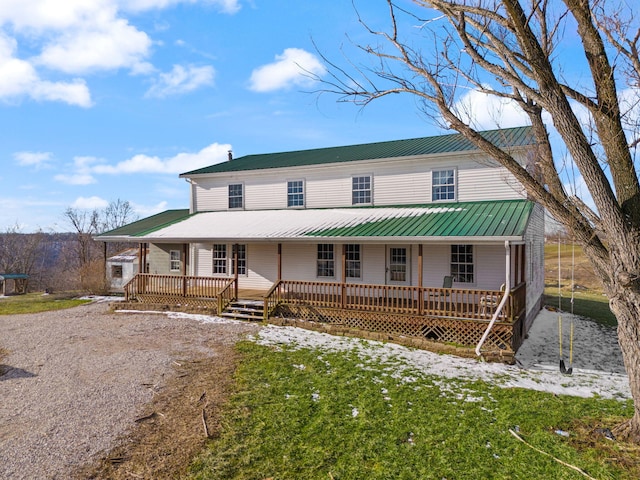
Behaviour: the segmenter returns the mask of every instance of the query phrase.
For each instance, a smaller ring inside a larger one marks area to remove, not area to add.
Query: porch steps
[[[239,299],[231,303],[219,316],[225,318],[241,320],[258,321],[262,321],[264,317],[264,301],[246,300]]]

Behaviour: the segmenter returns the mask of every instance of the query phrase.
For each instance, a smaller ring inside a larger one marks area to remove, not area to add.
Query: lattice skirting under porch
[[[283,304],[278,306],[270,322],[293,325],[333,333],[367,337],[382,340],[388,340],[408,345],[467,356],[475,356],[473,350],[483,335],[488,325],[487,321],[468,320],[422,316],[416,316],[364,311],[356,311]],[[514,354],[519,345],[513,344],[520,339],[513,333],[517,324],[495,323],[482,349],[484,354],[494,360],[512,362]],[[360,335],[367,332],[375,333],[375,335]]]
[[[170,309],[177,309],[187,311],[202,311],[211,314],[217,314],[218,307],[217,298],[184,297],[179,295],[155,294],[137,294],[136,299],[139,303],[144,304],[166,305]]]

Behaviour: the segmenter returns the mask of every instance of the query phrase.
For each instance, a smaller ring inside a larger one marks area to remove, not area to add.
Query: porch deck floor
[[[264,296],[268,293],[268,290],[252,289],[238,289],[238,299],[243,300],[264,300]]]

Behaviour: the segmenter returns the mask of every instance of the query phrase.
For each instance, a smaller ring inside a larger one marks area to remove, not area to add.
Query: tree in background
[[[37,282],[41,269],[43,259],[46,255],[44,249],[46,246],[45,235],[41,230],[35,233],[27,234],[22,233],[19,225],[14,225],[0,235],[0,273],[26,274],[30,276],[30,280],[25,281],[27,289],[29,282]]]
[[[640,443],[640,185],[636,168],[640,123],[640,26],[632,5],[618,0],[414,0],[413,8],[387,0],[390,22],[385,30],[370,28],[364,20],[359,20],[376,43],[355,45],[373,59],[372,65],[341,67],[325,58],[332,74],[325,91],[340,94],[340,100],[362,105],[392,94],[407,93],[416,98],[423,113],[446,128],[456,130],[518,178],[531,198],[542,204],[582,247],[602,284],[618,323],[618,336],[636,408],[632,419],[617,428],[617,434]],[[479,118],[487,113],[478,108],[478,103],[500,105],[494,116],[494,125],[499,127],[507,112],[515,112],[531,126],[537,145],[533,172],[523,167],[506,151],[482,137]],[[585,187],[581,196],[575,186],[579,182]]]
[[[63,215],[72,228],[75,237],[73,247],[65,257],[69,268],[76,273],[79,283],[79,287],[90,292],[104,292],[107,288],[104,268],[108,252],[105,244],[95,241],[94,237],[99,234],[120,227],[137,219],[129,202],[118,199],[109,203],[104,209],[85,210],[68,207]]]

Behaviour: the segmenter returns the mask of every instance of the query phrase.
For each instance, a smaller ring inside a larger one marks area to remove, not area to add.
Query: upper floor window
[[[456,193],[455,174],[456,173],[454,169],[446,169],[448,170],[432,171],[432,201],[455,200]]]
[[[335,277],[335,269],[334,244],[317,244],[317,277]]]
[[[358,279],[362,278],[361,261],[361,246],[358,244],[346,244],[345,247],[345,256],[346,264],[345,268],[346,278],[354,278]]]
[[[287,181],[287,207],[304,207],[304,182],[301,180],[297,180],[293,181]]]
[[[170,271],[179,271],[180,269],[180,262],[181,258],[180,251],[178,250],[170,250]]]
[[[372,204],[372,176],[358,176],[356,177],[352,177],[352,205],[363,204]]]
[[[243,184],[230,184],[228,187],[228,209],[236,209],[243,208],[244,204],[243,199]]]
[[[473,245],[451,245],[451,274],[456,282],[465,283],[474,283]]]

